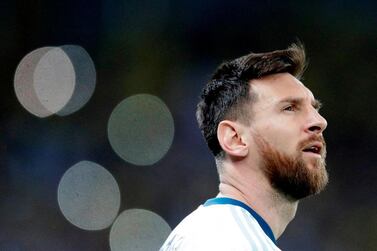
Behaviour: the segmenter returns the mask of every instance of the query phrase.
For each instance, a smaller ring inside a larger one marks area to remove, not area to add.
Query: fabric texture
[[[268,226],[261,226],[261,220],[256,218],[251,212],[253,210],[246,206],[241,202],[227,198],[216,198],[207,201],[205,204],[200,206],[183,220],[172,232],[159,251],[208,251],[212,250],[223,251],[277,251],[281,250],[276,245],[267,230]]]

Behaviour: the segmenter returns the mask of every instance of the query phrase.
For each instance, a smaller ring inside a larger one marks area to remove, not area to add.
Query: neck
[[[267,223],[270,227],[276,239],[278,239],[284,231],[290,221],[294,218],[297,208],[298,202],[289,200],[285,196],[280,194],[272,188],[269,182],[262,173],[244,173],[245,170],[237,172],[237,169],[231,169],[233,172],[226,171],[220,174],[219,196],[228,197],[241,201],[249,206],[261,216]]]

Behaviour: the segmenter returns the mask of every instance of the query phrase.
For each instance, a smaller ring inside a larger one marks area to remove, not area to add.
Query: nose
[[[308,124],[306,128],[306,131],[309,133],[314,133],[319,134],[323,132],[326,128],[327,127],[327,123],[326,119],[322,116],[321,116],[317,110],[314,110],[311,116]]]

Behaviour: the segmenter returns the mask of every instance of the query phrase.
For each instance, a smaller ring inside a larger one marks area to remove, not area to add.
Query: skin
[[[314,97],[311,91],[289,73],[279,73],[250,81],[252,93],[257,94],[258,99],[246,110],[251,114],[249,123],[225,120],[219,124],[217,132],[219,142],[225,153],[225,158],[221,161],[219,170],[220,182],[219,188],[221,196],[237,199],[247,204],[265,219],[273,231],[275,238],[279,238],[290,221],[294,218],[299,200],[290,197],[273,187],[263,168],[264,158],[260,151],[261,139],[276,151],[284,155],[301,158],[310,172],[325,172],[324,161],[325,156],[323,143],[319,140],[327,126],[327,122],[319,113],[319,103]],[[319,154],[311,153],[302,151],[309,143],[321,146],[323,151]]]

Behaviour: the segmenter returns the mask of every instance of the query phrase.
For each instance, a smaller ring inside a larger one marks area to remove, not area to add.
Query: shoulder
[[[239,225],[243,219],[238,220],[236,215],[237,208],[232,207],[225,205],[215,205],[207,207],[201,206],[196,210],[185,218],[172,232],[160,251],[177,250],[183,251],[186,250],[250,250],[246,234]]]
[[[213,206],[201,206],[189,215],[176,227],[176,231],[188,233],[192,234],[199,233],[203,232],[209,234],[208,230],[209,231],[214,230],[219,234],[224,232],[226,233],[237,227],[237,223],[234,219],[234,213],[232,207],[225,205],[215,205]]]

